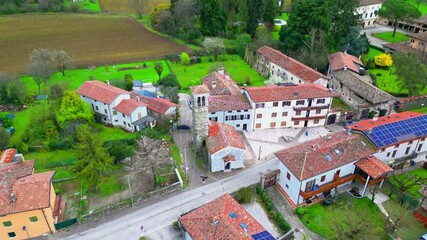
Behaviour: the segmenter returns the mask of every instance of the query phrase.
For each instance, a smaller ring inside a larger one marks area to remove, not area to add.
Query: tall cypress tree
[[[201,28],[201,32],[206,36],[218,36],[219,32],[224,32],[226,23],[225,14],[223,9],[223,5],[221,0],[199,0],[199,3],[201,11],[200,18]]]
[[[261,20],[263,11],[262,4],[262,0],[248,0],[248,16],[247,29],[247,33],[251,35],[252,37],[254,36],[259,24],[259,20]]]

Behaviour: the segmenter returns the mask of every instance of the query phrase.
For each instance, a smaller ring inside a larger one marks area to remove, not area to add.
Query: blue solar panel
[[[255,240],[275,240],[275,239],[268,231],[264,231],[256,234],[253,234],[251,237]]]
[[[133,81],[133,86],[136,87],[143,87],[143,83],[140,81]]]
[[[153,93],[146,90],[141,90],[136,92],[138,92],[138,94],[140,94],[146,97],[151,98],[157,98],[157,95]]]
[[[424,116],[420,116],[408,119],[375,127],[370,131],[366,130],[365,133],[372,142],[378,147],[382,147],[395,144],[401,141],[407,140],[411,139],[415,137],[427,136],[427,115],[422,115]]]

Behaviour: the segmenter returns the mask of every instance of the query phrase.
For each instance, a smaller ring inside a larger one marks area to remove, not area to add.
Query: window
[[[113,111],[113,115],[117,115],[117,111]]]
[[[289,185],[287,184],[285,184],[286,188],[289,189]]]
[[[390,157],[390,154],[392,153],[388,152],[387,155],[387,157]]]
[[[273,107],[277,107],[278,106],[278,102],[273,102]]]
[[[211,114],[213,115],[217,112],[213,112]]]
[[[126,124],[129,126],[127,127],[130,127],[130,123]]]
[[[290,180],[291,176],[289,172],[288,172],[286,177],[287,177],[288,180]]]
[[[123,121],[123,124],[126,125],[126,123],[127,122]]]
[[[104,110],[105,114],[107,114],[107,110],[105,108]]]
[[[256,126],[256,128],[261,128],[261,123],[257,123]]]
[[[321,103],[325,103],[325,99],[317,99],[317,104]]]
[[[237,124],[236,127],[239,128],[240,126],[240,124]]]
[[[320,114],[321,113],[321,109],[316,109],[316,114]]]
[[[270,125],[271,128],[273,128],[277,125],[276,124],[275,122],[271,122]]]
[[[318,124],[319,122],[318,118],[317,120],[316,118],[314,121],[314,124]]]
[[[9,238],[13,238],[17,236],[16,235],[15,232],[9,232],[8,234]]]
[[[281,122],[281,125],[282,127],[286,126],[286,122]]]
[[[297,116],[301,115],[301,111],[299,110],[296,111],[296,116]]]
[[[296,105],[304,105],[305,101],[303,100],[298,100],[297,102],[296,100]]]
[[[291,104],[291,102],[289,101],[284,101],[283,103],[282,101],[282,106],[290,106]]]
[[[95,109],[98,110],[99,110],[98,106],[95,106]]]
[[[299,121],[294,121],[294,125],[299,125]]]
[[[272,113],[271,117],[277,117],[277,113],[275,112],[273,113]]]
[[[392,157],[395,157],[397,152],[397,150],[395,150],[394,152],[393,150]]]
[[[244,112],[248,112],[248,110],[244,110]]]
[[[37,222],[38,220],[39,219],[35,216],[33,216],[29,218],[31,222]]]
[[[8,227],[12,226],[12,225],[11,221],[6,221],[4,222],[3,223],[4,227]]]
[[[237,110],[237,112],[241,112],[241,110]]]
[[[282,112],[282,115],[283,117],[288,116],[288,112]]]
[[[419,144],[418,148],[417,149],[418,152],[422,150],[421,149],[423,145],[424,144]]]
[[[257,118],[262,118],[262,114],[257,114]]]
[[[126,114],[122,113],[122,116],[125,117],[125,115]]]
[[[264,108],[265,107],[265,103],[257,103],[256,106],[256,108]]]
[[[405,153],[406,156],[409,152],[410,150],[410,147],[407,147]]]
[[[232,113],[232,111],[228,111],[228,113]]]
[[[326,175],[323,175],[320,180],[322,182],[324,182],[326,177]]]

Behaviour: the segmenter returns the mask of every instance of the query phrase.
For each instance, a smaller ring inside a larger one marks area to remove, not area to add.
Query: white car
[[[288,23],[284,20],[280,19],[274,19],[274,25],[277,26],[282,26],[287,24]]]
[[[287,142],[291,142],[292,141],[289,137],[285,136],[283,136],[284,141]]]

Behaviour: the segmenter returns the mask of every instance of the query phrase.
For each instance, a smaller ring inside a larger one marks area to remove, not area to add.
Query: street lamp
[[[27,230],[27,227],[25,226],[23,226],[23,231],[25,231],[29,239],[30,239],[30,236]]]

